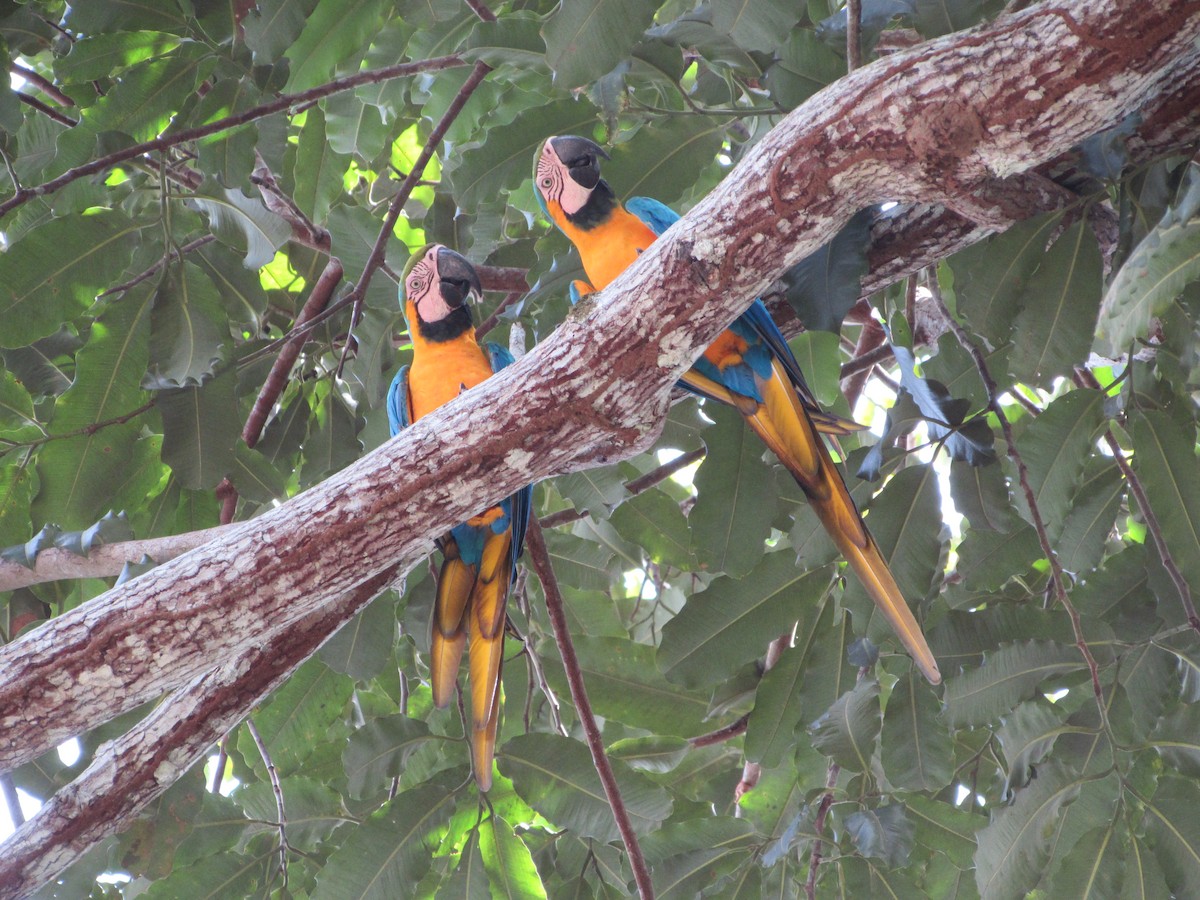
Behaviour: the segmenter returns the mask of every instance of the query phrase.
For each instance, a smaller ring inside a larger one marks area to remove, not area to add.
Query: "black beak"
[[[599,163],[600,158],[610,159],[609,154],[595,142],[579,136],[568,135],[551,138],[551,145],[561,161],[567,166],[572,180],[589,190],[595,188],[601,178]]]
[[[477,297],[482,294],[482,286],[476,271],[469,261],[460,254],[442,246],[438,251],[437,259],[440,282],[440,292],[444,301],[451,307],[460,307],[473,295]]]

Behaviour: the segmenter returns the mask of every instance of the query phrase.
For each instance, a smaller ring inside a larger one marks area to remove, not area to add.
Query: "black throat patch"
[[[585,204],[576,214],[569,214],[565,217],[575,226],[584,230],[590,230],[608,221],[617,205],[617,201],[615,195],[605,180],[601,179]]]
[[[450,341],[459,337],[473,327],[473,321],[469,306],[459,306],[443,319],[432,323],[424,321],[417,312],[417,325],[421,336],[427,341],[438,343]]]

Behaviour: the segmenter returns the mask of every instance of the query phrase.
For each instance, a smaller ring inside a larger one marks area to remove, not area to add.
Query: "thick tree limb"
[[[0,651],[0,768],[15,766],[122,711],[204,674],[214,658],[231,658],[276,636],[397,561],[409,563],[427,552],[432,537],[530,481],[631,455],[649,445],[662,422],[672,385],[705,345],[786,267],[820,246],[859,208],[889,199],[940,203],[997,227],[998,210],[981,187],[1059,156],[1091,133],[1113,125],[1199,65],[1200,0],[1149,0],[1134,7],[1118,0],[1046,3],[984,28],[930,42],[857,70],[784,119],[721,184],[605,291],[604,303],[585,301],[554,335],[504,372],[426,418],[330,480],[208,544],[67,613]]]
[[[5,853],[0,856],[0,897],[25,896],[66,868],[104,838],[126,829],[135,816],[205,755],[215,742],[244,718],[249,709],[262,701],[347,621],[355,615],[398,576],[399,569],[391,567],[330,604],[303,617],[269,645],[257,646],[189,683],[119,739],[102,746],[93,762],[76,780],[56,794],[4,844]]]

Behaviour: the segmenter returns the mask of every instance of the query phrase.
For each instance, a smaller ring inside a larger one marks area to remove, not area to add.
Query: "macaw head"
[[[548,138],[542,145],[535,161],[534,181],[539,202],[547,216],[553,219],[547,204],[556,204],[568,218],[575,216],[586,206],[599,186],[607,187],[600,176],[600,158],[609,159],[609,154],[595,142],[579,136],[563,135]]]
[[[410,319],[415,316],[416,322],[410,321],[410,327],[415,326],[423,338],[432,341],[445,341],[457,337],[473,326],[472,317],[467,301],[472,300],[478,302],[483,294],[479,277],[471,263],[460,254],[440,244],[427,244],[414,253],[405,267],[399,288],[401,303]]]

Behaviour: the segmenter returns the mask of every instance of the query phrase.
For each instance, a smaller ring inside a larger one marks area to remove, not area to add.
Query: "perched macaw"
[[[936,685],[941,679],[937,664],[886,563],[857,510],[840,473],[819,433],[845,434],[857,428],[856,424],[826,413],[819,408],[784,337],[758,299],[703,354],[679,382],[695,394],[734,406],[797,480],[822,523],[927,679]],[[610,157],[596,142],[578,136],[555,136],[544,141],[535,160],[535,186],[542,209],[579,251],[590,285],[574,283],[573,294],[603,289],[680,217],[659,201],[637,196],[622,204],[600,174],[600,159]]]
[[[471,700],[472,755],[479,789],[489,791],[501,702],[500,682],[508,592],[516,574],[516,561],[521,554],[531,506],[531,487],[526,487],[456,527],[438,541],[444,560],[438,580],[431,632],[430,664],[433,699],[438,708],[446,706],[453,697],[460,660],[469,640],[469,680]],[[479,345],[467,301],[480,299],[482,288],[476,271],[463,256],[443,246],[432,243],[415,252],[405,268],[399,291],[413,346],[413,361],[398,372],[389,388],[387,407],[392,435],[481,382],[514,360],[507,350],[494,343]]]

